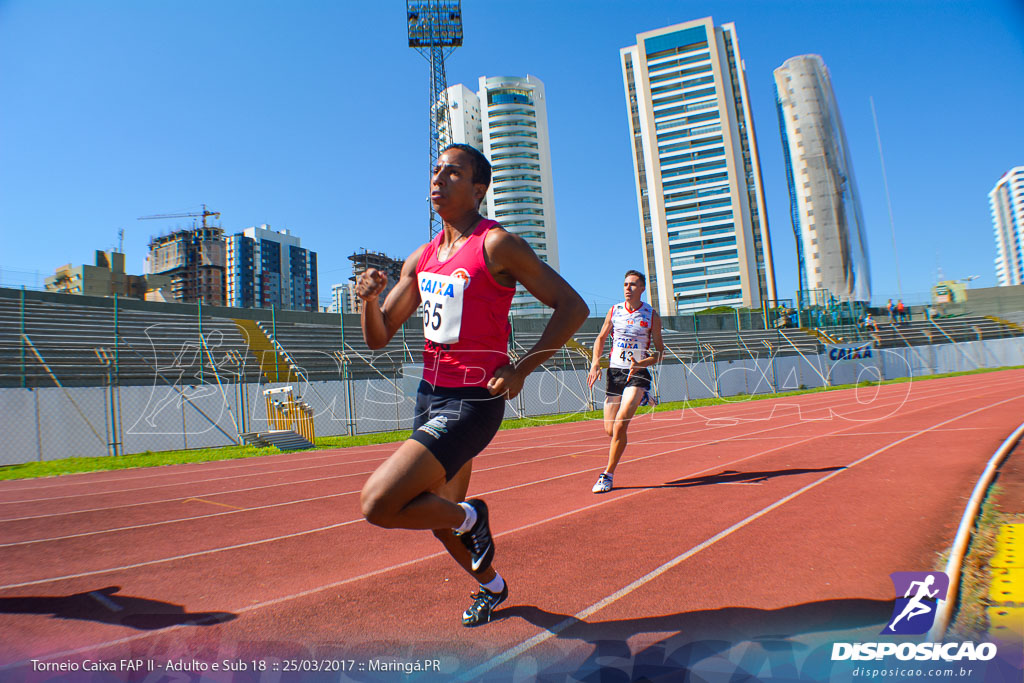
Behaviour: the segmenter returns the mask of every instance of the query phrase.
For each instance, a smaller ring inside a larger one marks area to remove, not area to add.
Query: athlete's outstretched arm
[[[356,293],[363,301],[361,324],[364,340],[371,349],[379,349],[386,345],[405,321],[410,317],[420,303],[420,298],[416,274],[416,268],[424,249],[428,245],[421,245],[403,264],[399,281],[386,297],[382,307],[379,303],[379,295],[387,285],[387,275],[373,268],[367,269],[360,277],[356,284]]]
[[[587,379],[588,387],[592,387],[601,376],[600,363],[603,353],[604,345],[607,338],[611,333],[613,328],[612,315],[615,307],[611,307],[607,313],[601,329],[593,344],[590,370]]]
[[[582,298],[556,271],[539,259],[525,240],[502,229],[491,229],[484,244],[489,266],[499,282],[511,280],[519,282],[537,299],[554,310],[539,340],[517,364],[499,367],[487,386],[492,395],[506,394],[510,398],[516,396],[521,390],[526,377],[545,360],[558,351],[586,319],[589,309]]]

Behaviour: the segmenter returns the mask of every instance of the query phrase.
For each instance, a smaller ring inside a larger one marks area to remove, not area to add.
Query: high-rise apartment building
[[[544,261],[557,271],[559,263],[553,187],[544,84],[534,76],[521,77],[480,77],[477,93],[460,84],[450,87],[447,92],[452,130],[442,129],[442,143],[466,143],[481,149],[492,163],[492,182],[480,210],[483,215],[502,224],[505,229],[524,238]],[[540,317],[551,312],[521,286],[517,286],[511,309],[514,315]]]
[[[227,266],[226,305],[238,307],[277,308],[312,311],[318,311],[317,261],[316,253],[301,247],[300,239],[287,230],[275,231],[264,225],[247,228],[243,232],[226,238],[226,260]]]
[[[796,239],[800,284],[800,290],[812,292],[809,303],[822,305],[832,296],[841,301],[869,302],[871,298],[870,272],[863,215],[848,145],[828,69],[819,55],[804,55],[789,59],[774,71],[777,106],[790,195],[792,225]]]
[[[205,226],[184,230],[179,230],[152,239],[149,245],[150,251],[146,258],[145,273],[168,276],[171,280],[170,295],[175,301],[190,303],[199,302],[214,305],[225,305],[225,246],[222,228]]]
[[[735,27],[730,23],[717,27],[709,17],[637,34],[637,44],[620,50],[631,137],[643,251],[650,303],[664,315],[695,311],[718,305],[759,308],[763,302],[776,299],[772,256],[757,147],[743,64],[739,51]]]
[[[354,291],[354,284],[347,282],[334,284],[331,288],[332,301],[329,312],[336,313],[351,313],[355,312],[353,307]]]
[[[1003,175],[989,194],[997,251],[995,266],[998,286],[1020,285],[1024,283],[1024,165],[1013,168]]]

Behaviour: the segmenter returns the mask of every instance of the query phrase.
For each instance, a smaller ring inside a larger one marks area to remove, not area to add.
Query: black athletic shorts
[[[412,439],[428,448],[445,469],[446,481],[450,481],[466,463],[481,452],[493,438],[501,424],[505,411],[505,401],[503,396],[492,396],[485,387],[448,388],[433,386],[422,380],[417,393]]]
[[[607,372],[606,385],[606,396],[621,396],[626,387],[638,387],[646,390],[650,389],[652,379],[648,368],[641,368],[634,371],[631,377],[627,380],[630,372],[628,368],[609,368]]]

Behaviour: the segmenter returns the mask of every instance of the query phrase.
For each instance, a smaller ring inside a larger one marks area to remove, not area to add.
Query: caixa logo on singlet
[[[948,592],[949,577],[944,572],[896,572],[890,575],[894,586],[896,597],[892,615],[882,634],[898,634],[909,635],[926,633],[933,626],[939,602],[944,602]]]

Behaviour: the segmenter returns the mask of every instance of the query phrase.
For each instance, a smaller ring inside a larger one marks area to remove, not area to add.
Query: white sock
[[[489,582],[480,584],[483,588],[492,593],[499,593],[505,588],[505,583],[500,574],[496,573],[496,577]]]
[[[462,524],[454,529],[456,534],[462,534],[467,532],[473,528],[477,520],[477,514],[474,507],[464,502],[458,504],[466,512],[466,517]]]

